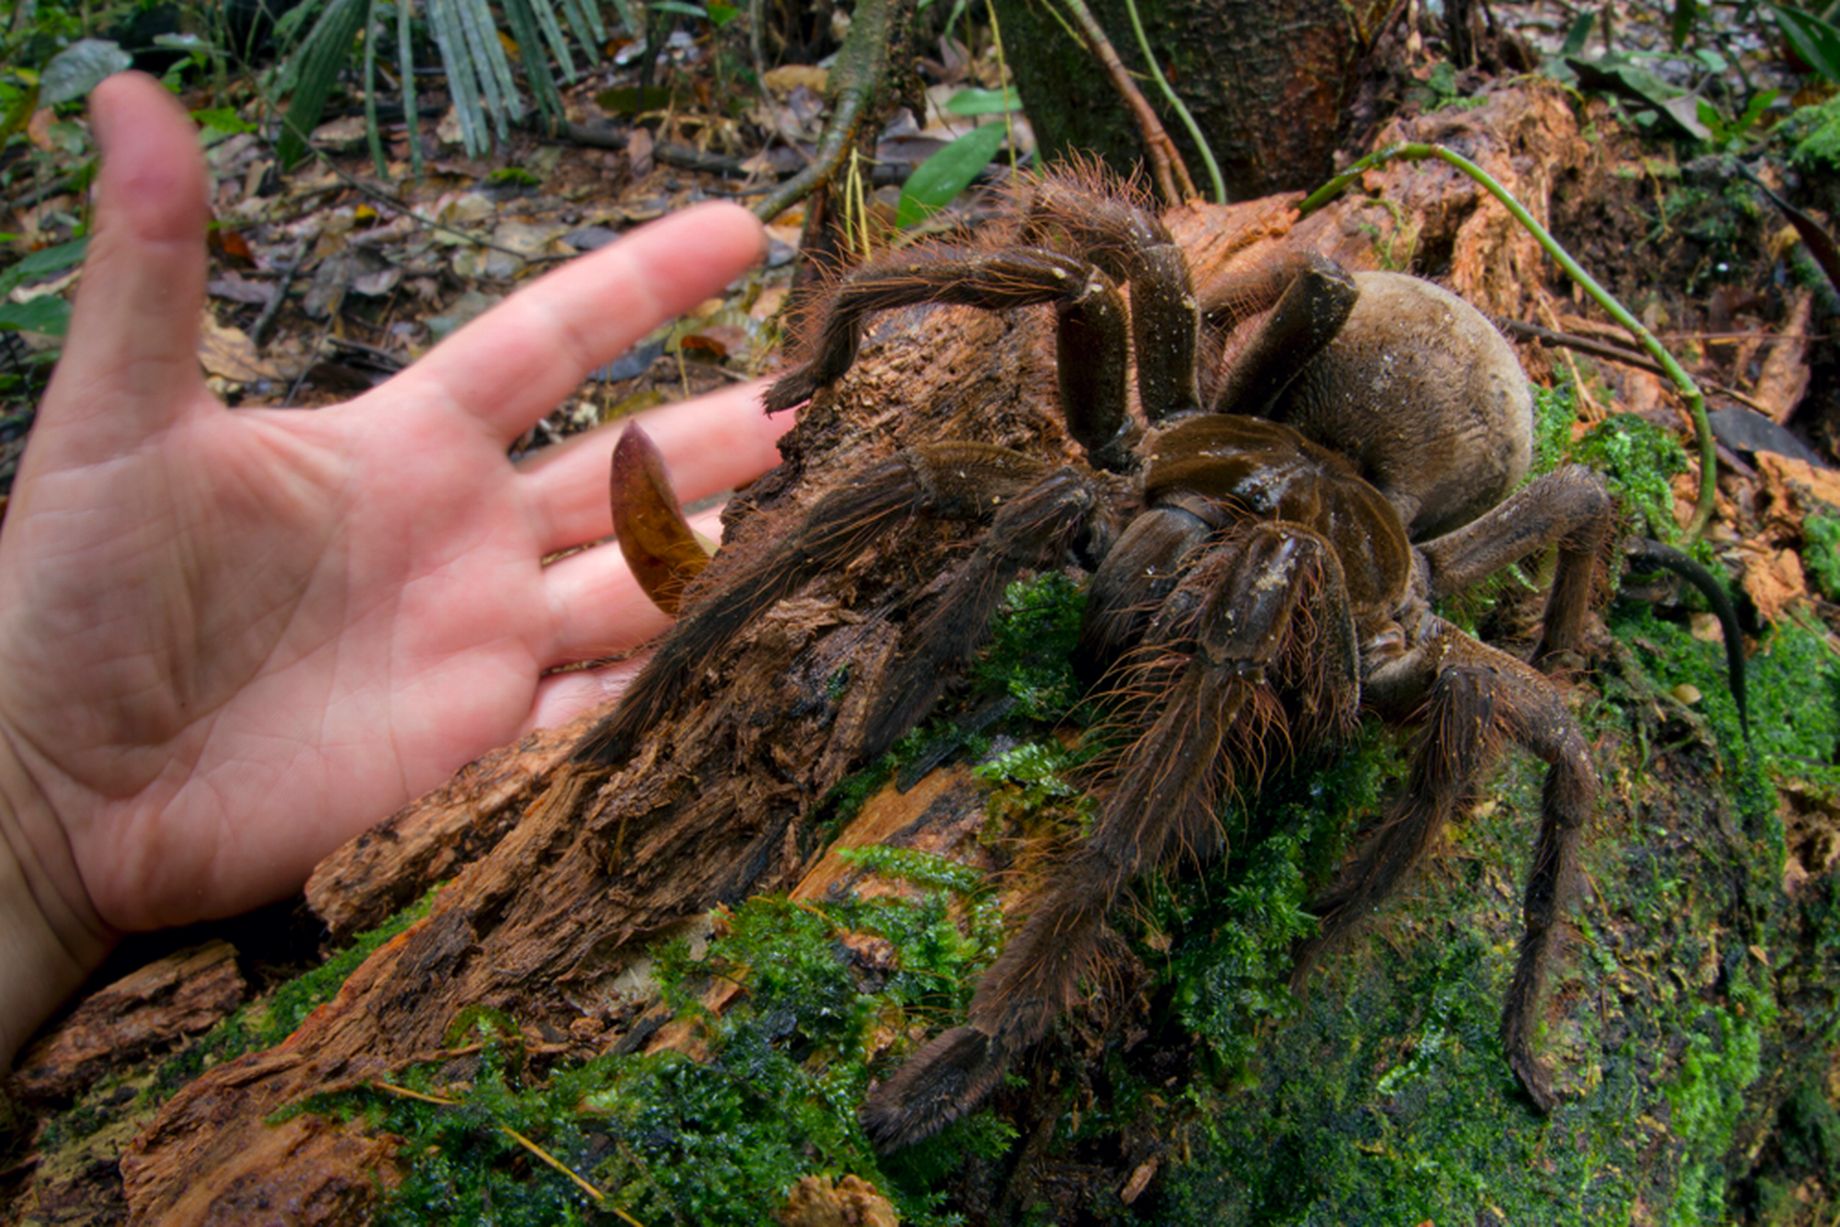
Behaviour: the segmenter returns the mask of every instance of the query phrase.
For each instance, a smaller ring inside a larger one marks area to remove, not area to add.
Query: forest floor
[[[317,893],[250,919],[130,940],[15,1071],[0,1161],[0,1218],[78,1223],[181,1212],[187,1185],[266,1167],[304,1222],[362,1206],[387,1220],[865,1223],[962,1221],[1831,1223],[1840,1212],[1840,388],[1832,328],[1840,303],[1791,223],[1726,160],[1746,155],[1767,184],[1820,217],[1840,209],[1840,173],[1820,160],[1820,98],[1782,98],[1768,126],[1669,105],[1714,68],[1672,63],[1659,30],[1624,27],[1620,61],[1589,40],[1561,63],[1571,9],[1503,5],[1504,21],[1545,51],[1556,82],[1454,70],[1426,46],[1405,63],[1397,131],[1505,133],[1554,232],[1678,357],[1707,391],[1719,440],[1718,506],[1698,555],[1742,592],[1750,680],[1748,740],[1727,682],[1719,624],[1693,597],[1631,584],[1605,608],[1573,696],[1607,794],[1590,833],[1585,892],[1542,1036],[1566,1104],[1542,1119],[1519,1096],[1495,1034],[1541,775],[1511,758],[1450,835],[1446,852],[1364,943],[1300,1000],[1285,985],[1302,899],[1402,775],[1405,743],[1368,728],[1348,751],[1281,773],[1224,819],[1237,856],[1207,872],[1147,883],[1119,927],[1131,951],[1108,1009],[1071,1019],[984,1112],[895,1161],[874,1157],[854,1120],[864,1087],[906,1043],[944,1026],[1002,937],[1001,913],[1050,841],[1080,827],[1071,701],[1039,699],[1062,679],[1079,592],[1053,574],[1012,592],[977,682],[924,740],[825,789],[767,854],[766,893],[643,934],[617,968],[630,1000],[575,1027],[533,996],[529,1014],[494,1003],[441,1014],[427,1060],[313,1065],[316,1043],[332,1049],[459,906],[429,888],[496,854],[518,819],[556,801],[544,790],[573,730],[510,747],[390,822],[405,847],[454,842],[411,872],[348,848],[316,876]],[[201,361],[228,404],[323,406],[375,385],[546,268],[700,198],[753,199],[802,164],[824,121],[824,68],[794,63],[744,85],[712,28],[675,35],[656,85],[625,64],[569,96],[573,119],[598,133],[592,148],[515,132],[489,160],[463,157],[449,116],[425,115],[426,173],[413,179],[403,124],[387,125],[379,176],[356,107],[315,132],[316,157],[288,174],[221,98],[203,96],[215,219]],[[1573,458],[1604,470],[1633,530],[1677,541],[1698,497],[1692,422],[1666,378],[1618,358],[1520,340],[1538,402],[1543,466]],[[515,446],[518,452],[773,368],[800,235],[792,213],[775,221],[767,265],[602,370]],[[1398,172],[1367,184],[1337,242],[1451,284],[1492,313],[1601,346],[1621,337],[1549,264],[1533,276],[1463,225],[1484,207]],[[860,188],[870,226],[891,224],[910,170],[981,119],[953,115],[954,97],[1003,87],[994,57],[947,41],[928,49],[928,116],[892,123]],[[28,251],[69,239],[82,200],[17,178],[6,227]],[[11,483],[49,343],[30,338],[11,347],[0,483]],[[1511,581],[1448,615],[1510,644],[1525,637],[1533,603]],[[277,1137],[234,1162],[202,1135],[239,1094]],[[819,419],[797,435],[806,473],[840,469],[857,449]],[[982,688],[1034,697],[987,732],[951,732]],[[1705,44],[1787,82],[1773,43],[1740,33]],[[898,376],[939,337],[882,337],[864,360]],[[69,294],[75,272],[22,287],[25,297]],[[769,643],[733,669],[784,672]],[[948,215],[975,216],[995,198],[978,185]],[[49,154],[66,138],[47,119],[34,139]],[[816,660],[831,639],[788,637]],[[1031,155],[1027,124],[1015,116],[1015,153]]]

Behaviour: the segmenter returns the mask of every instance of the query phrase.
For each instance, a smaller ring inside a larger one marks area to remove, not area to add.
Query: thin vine
[[[1570,277],[1586,291],[1616,322],[1626,329],[1672,379],[1688,407],[1694,422],[1700,465],[1700,483],[1694,512],[1686,532],[1689,543],[1697,542],[1704,533],[1716,504],[1716,448],[1703,395],[1695,381],[1650,331],[1583,268],[1501,183],[1472,161],[1443,145],[1420,143],[1401,143],[1382,149],[1359,160],[1309,195],[1299,206],[1299,216],[1309,214],[1337,196],[1366,171],[1398,158],[1413,161],[1437,159],[1461,170],[1496,198]]]

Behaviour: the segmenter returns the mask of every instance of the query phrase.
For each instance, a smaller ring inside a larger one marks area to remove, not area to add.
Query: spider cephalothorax
[[[1577,644],[1611,505],[1594,474],[1569,467],[1516,490],[1530,463],[1531,403],[1513,353],[1476,311],[1429,283],[1393,274],[1349,274],[1320,257],[1296,257],[1235,287],[1239,308],[1262,311],[1220,370],[1179,249],[1145,207],[1122,192],[1093,192],[1088,176],[1049,177],[1033,183],[997,240],[894,252],[840,279],[817,316],[808,353],[767,394],[770,411],[798,405],[849,370],[864,317],[889,307],[948,302],[1001,311],[1051,303],[1057,311],[1059,407],[1084,463],[1049,462],[990,444],[945,440],[909,448],[818,497],[795,530],[700,593],[619,706],[582,741],[579,760],[623,762],[722,645],[774,603],[921,515],[989,525],[946,575],[941,596],[904,628],[855,742],[860,760],[879,753],[922,719],[984,636],[1006,583],[1028,569],[1077,566],[1092,572],[1078,661],[1128,732],[1093,774],[1099,812],[1090,836],[1068,855],[979,984],[966,1022],[929,1042],[869,1098],[863,1120],[880,1146],[900,1146],[929,1134],[988,1095],[1011,1060],[1047,1033],[1103,944],[1106,915],[1135,877],[1186,849],[1218,848],[1217,799],[1257,747],[1317,744],[1348,730],[1363,709],[1421,729],[1409,785],[1315,905],[1323,927],[1300,952],[1300,972],[1397,888],[1506,741],[1522,745],[1550,764],[1525,904],[1525,932],[1501,1024],[1509,1061],[1536,1105],[1554,1100],[1531,1043],[1541,985],[1597,784],[1586,746],[1557,689],[1537,671],[1434,615],[1431,602],[1556,542],[1556,574],[1536,659]]]

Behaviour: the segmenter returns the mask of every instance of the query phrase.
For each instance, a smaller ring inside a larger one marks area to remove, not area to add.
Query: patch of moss
[[[1809,1222],[1813,1208],[1802,1197],[1806,1177],[1813,1175],[1825,1185],[1831,1185],[1835,1173],[1840,1173],[1840,1115],[1828,1101],[1818,1078],[1810,1078],[1800,1083],[1783,1103],[1772,1128],[1769,1148],[1772,1152],[1768,1168],[1754,1180],[1749,1203],[1744,1208],[1750,1221],[1774,1227]]]
[[[1830,599],[1840,601],[1840,515],[1822,512],[1806,516],[1803,526],[1804,544],[1801,553],[1803,564],[1821,592]]]
[[[1062,572],[1050,572],[1010,584],[994,621],[989,645],[970,669],[974,685],[983,694],[1006,694],[1016,701],[1015,715],[1026,720],[1053,723],[1072,709],[1083,691],[1070,663],[1078,640],[1085,607],[1084,589]]]
[[[1746,1108],[1744,1093],[1760,1076],[1764,1033],[1776,1022],[1777,1006],[1768,985],[1754,986],[1741,967],[1733,976],[1728,991],[1729,1004],[1707,1008],[1696,1019],[1676,1074],[1663,1088],[1672,1111],[1670,1121],[1674,1135],[1683,1143],[1685,1159],[1667,1218],[1668,1223],[1690,1224],[1723,1221],[1726,1217],[1724,1196],[1728,1178],[1723,1166]]]
[[[1069,747],[1056,740],[1025,742],[1002,752],[975,767],[973,773],[991,787],[984,806],[991,822],[1002,826],[1021,825],[1042,816],[1071,815],[1082,831],[1090,828],[1093,817],[1093,798],[1074,780],[1080,766],[1097,752],[1094,746]]]
[[[1673,499],[1670,478],[1687,470],[1686,450],[1675,436],[1633,414],[1616,414],[1605,419],[1575,442],[1571,458],[1602,471],[1613,494],[1638,531],[1667,543],[1679,539],[1680,530],[1673,516]]]
[[[1070,664],[1084,612],[1084,590],[1064,573],[1052,572],[1010,584],[993,620],[990,640],[969,670],[972,693],[986,702],[1008,700],[1006,719],[1021,728],[1054,723],[1071,717],[1075,723],[1085,723],[1078,708],[1083,689]],[[969,729],[952,718],[936,718],[903,737],[890,752],[835,785],[819,808],[826,814],[822,834],[833,837],[857,816],[864,804],[911,762],[940,761],[954,751],[981,757],[988,743],[981,729]],[[831,698],[838,698],[847,682],[847,669],[830,678]]]
[[[1294,1015],[1298,1001],[1289,988],[1294,943],[1314,932],[1315,920],[1304,908],[1309,897],[1324,884],[1345,851],[1348,833],[1363,819],[1373,819],[1400,764],[1392,739],[1370,726],[1353,748],[1329,761],[1273,781],[1257,795],[1234,798],[1222,820],[1229,853],[1203,873],[1164,877],[1150,884],[1151,916],[1157,929],[1178,935],[1163,968],[1180,1021],[1196,1036],[1213,1072],[1229,1083],[1244,1078],[1268,1023]]]
[[[359,934],[349,945],[328,958],[326,962],[277,987],[266,997],[234,1012],[178,1054],[161,1064],[142,1098],[145,1106],[157,1105],[212,1066],[247,1053],[273,1047],[291,1035],[314,1009],[332,998],[345,981],[373,952],[426,915],[438,891],[437,887],[375,928]]]
[[[1778,801],[1771,780],[1790,777],[1821,796],[1840,799],[1840,658],[1822,630],[1789,619],[1772,629],[1749,660],[1752,757],[1739,765],[1736,800],[1749,819],[1775,822]],[[1616,612],[1611,631],[1631,647],[1659,690],[1671,691],[1686,683],[1703,696],[1695,706],[1716,732],[1723,746],[1743,745],[1735,704],[1724,681],[1723,646],[1695,639],[1686,627],[1659,619],[1645,606]],[[1606,681],[1607,694],[1624,693],[1615,679]]]
[[[1684,293],[1690,297],[1702,295],[1715,285],[1740,282],[1751,273],[1759,239],[1758,230],[1765,220],[1760,196],[1742,177],[1734,175],[1675,184],[1661,195],[1655,220],[1645,241],[1663,252],[1671,250],[1679,238],[1685,238],[1697,248],[1700,256],[1687,275]],[[1691,369],[1690,355],[1679,355]]]
[[[870,848],[844,854],[869,869],[926,887],[919,899],[855,899],[817,905],[772,897],[753,898],[720,919],[717,934],[700,955],[680,940],[656,953],[663,997],[678,1018],[697,1020],[705,1054],[700,1060],[675,1052],[608,1056],[540,1078],[522,1075],[488,1027],[486,1056],[467,1085],[439,1085],[442,1065],[420,1067],[403,1078],[408,1089],[457,1101],[452,1107],[374,1091],[322,1098],[313,1109],[334,1113],[362,1112],[374,1127],[403,1135],[406,1174],[379,1216],[380,1223],[545,1223],[623,1221],[717,1224],[767,1222],[802,1175],[854,1173],[886,1191],[907,1223],[940,1224],[957,1221],[939,1211],[938,1175],[972,1154],[998,1155],[1013,1141],[1013,1130],[985,1113],[883,1168],[854,1116],[869,1079],[868,1057],[885,1027],[962,1011],[970,982],[996,951],[1001,925],[994,901],[974,870],[913,850]],[[541,1161],[506,1131],[514,1129],[599,1190],[604,1203]],[[719,982],[741,985],[744,993],[718,1016],[702,1005],[707,988]],[[892,952],[885,965],[854,953],[865,939],[880,939]]]
[[[1572,445],[1572,428],[1577,419],[1577,395],[1568,373],[1555,381],[1551,387],[1532,386],[1534,409],[1533,458],[1528,480],[1553,471],[1569,457]]]
[[[1790,161],[1803,169],[1832,171],[1840,169],[1840,96],[1834,96],[1817,105],[1797,108],[1778,130],[1780,136],[1791,142]]]

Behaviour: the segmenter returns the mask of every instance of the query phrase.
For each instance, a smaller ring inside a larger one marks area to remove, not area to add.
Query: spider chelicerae
[[[768,411],[792,409],[848,372],[867,316],[896,307],[953,303],[993,311],[1054,307],[1059,409],[1082,462],[1064,463],[981,442],[942,440],[911,447],[836,484],[780,539],[691,593],[684,615],[617,706],[582,739],[577,761],[622,764],[727,643],[772,606],[923,516],[984,526],[950,564],[941,596],[901,629],[891,665],[879,671],[854,750],[859,762],[880,754],[924,718],[985,638],[1006,585],[1027,571],[1074,566],[1091,574],[1077,663],[1127,735],[1092,768],[1098,818],[1037,893],[977,988],[966,1021],[929,1041],[869,1096],[862,1118],[876,1144],[888,1150],[925,1137],[978,1103],[1071,1004],[1105,940],[1107,914],[1137,876],[1189,850],[1220,852],[1219,799],[1275,750],[1336,739],[1366,713],[1419,729],[1408,783],[1313,905],[1321,930],[1298,950],[1298,977],[1399,887],[1508,742],[1548,763],[1537,841],[1524,896],[1524,930],[1501,1021],[1507,1059],[1534,1104],[1547,1111],[1555,1097],[1533,1045],[1545,972],[1554,952],[1597,782],[1587,746],[1557,686],[1530,664],[1473,638],[1433,612],[1433,603],[1532,553],[1558,546],[1536,663],[1577,647],[1613,508],[1597,475],[1572,465],[1520,487],[1531,461],[1532,408],[1525,379],[1510,348],[1477,311],[1434,284],[1394,273],[1349,273],[1320,256],[1294,255],[1237,280],[1229,295],[1246,323],[1224,365],[1179,246],[1133,192],[1075,170],[1032,180],[1007,222],[975,241],[895,250],[837,279],[815,313],[805,350],[766,395]],[[703,557],[667,522],[621,526],[623,543],[651,559],[635,570],[672,606]],[[644,470],[633,434],[614,470]]]

